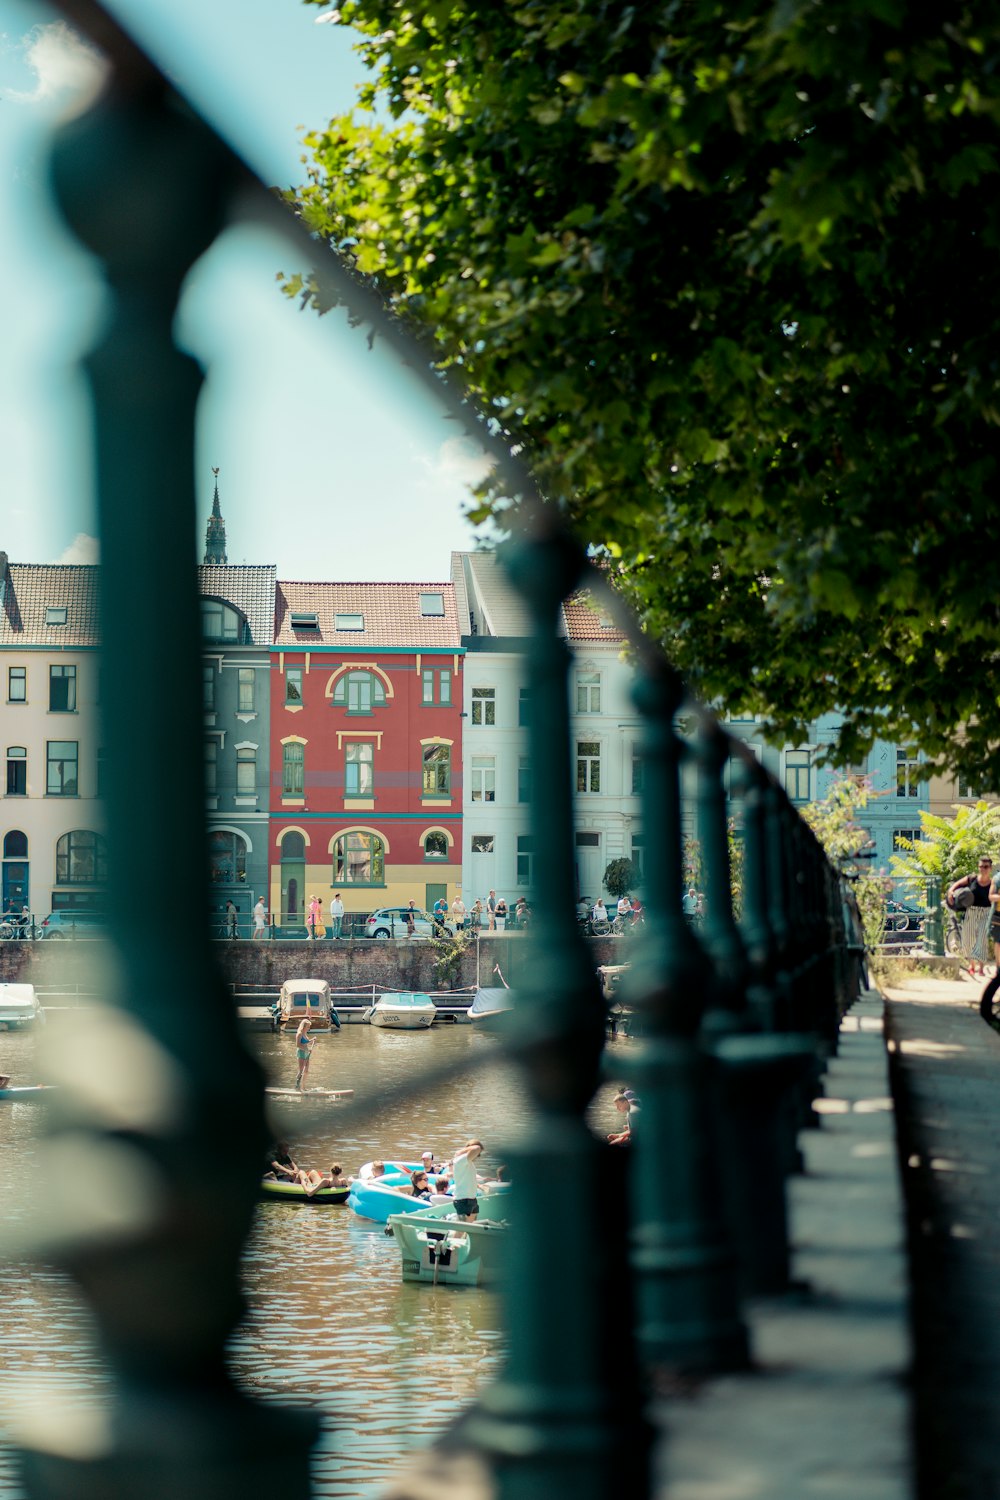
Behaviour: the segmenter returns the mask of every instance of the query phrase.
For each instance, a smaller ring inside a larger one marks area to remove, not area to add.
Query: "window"
[[[786,751],[784,778],[786,793],[793,802],[809,801],[810,791],[811,752],[807,749]]]
[[[348,742],[345,748],[345,795],[369,797],[373,795],[373,768],[374,746],[372,742]]]
[[[75,830],[59,838],[56,847],[56,880],[58,884],[103,884],[107,879],[107,865],[106,842],[102,835],[86,830]]]
[[[517,836],[516,877],[516,883],[520,886],[528,886],[532,883],[533,867],[533,840],[531,836]]]
[[[78,796],[78,742],[49,741],[47,745],[47,761],[46,796]]]
[[[53,607],[51,606],[46,608],[45,624],[50,625],[60,626],[67,624],[67,607]]]
[[[490,854],[494,853],[495,836],[490,834],[477,834],[472,836],[471,845],[471,852],[474,854]]]
[[[899,748],[896,753],[897,773],[897,797],[918,797],[917,771],[920,763],[916,752],[911,748]]]
[[[476,802],[493,802],[495,798],[495,757],[473,757],[471,761],[471,801]]]
[[[217,791],[218,740],[208,739],[205,742],[204,756],[205,770],[205,790],[207,794],[214,795]]]
[[[11,796],[27,796],[26,778],[27,758],[26,747],[20,746],[10,746],[7,750],[7,772],[6,795]]]
[[[446,859],[448,854],[448,843],[445,834],[441,832],[431,832],[426,835],[424,843],[425,859]]]
[[[202,625],[203,637],[208,640],[243,644],[249,642],[249,636],[244,618],[233,608],[216,599],[204,599],[202,603]]]
[[[334,842],[334,884],[384,885],[384,846],[382,840],[372,833],[355,832],[341,836]]]
[[[496,719],[495,688],[472,688],[471,717],[471,724],[478,726],[495,726]]]
[[[520,757],[518,765],[518,788],[517,799],[519,803],[528,803],[532,800],[533,784],[531,761],[526,757]]]
[[[300,705],[303,700],[303,667],[287,667],[285,674],[285,705]]]
[[[236,788],[238,796],[254,796],[256,792],[256,749],[251,746],[237,748],[237,783]]]
[[[374,707],[383,706],[385,702],[385,690],[382,681],[376,676],[368,672],[354,671],[339,677],[334,690],[333,699],[334,704],[345,707],[349,714],[370,714]]]
[[[907,840],[911,844],[918,842],[921,837],[921,829],[919,828],[897,828],[893,830],[893,847],[897,848],[901,847],[899,841],[903,839]]]
[[[216,668],[214,664],[207,663],[202,666],[203,684],[203,711],[208,712],[214,712],[215,705]]]
[[[238,668],[238,713],[252,713],[255,709],[255,672],[253,668]]]
[[[578,741],[577,745],[576,762],[576,788],[578,793],[600,792],[601,786],[600,743],[591,741]]]
[[[578,672],[576,676],[577,712],[582,713],[599,713],[601,692],[600,685],[600,674],[593,672]]]
[[[364,631],[364,617],[362,613],[335,613],[335,630],[340,631]]]
[[[439,703],[442,705],[450,705],[452,700],[451,693],[451,680],[452,674],[450,669],[442,669],[439,673]]]
[[[451,673],[449,669],[438,670],[427,668],[422,671],[422,703],[427,704],[433,704],[436,700],[439,705],[451,705]],[[437,696],[435,701],[435,677],[437,681]]]
[[[304,796],[304,744],[293,742],[283,745],[282,790],[284,796]]]
[[[451,746],[438,744],[423,746],[423,771],[422,788],[424,795],[450,795]]]
[[[76,665],[52,665],[50,669],[49,711],[76,711]]]
[[[422,701],[426,704],[434,703],[434,671],[431,669],[424,669],[422,675]]]
[[[958,784],[958,795],[959,799],[973,799],[978,800],[981,795],[978,787],[960,778]]]
[[[9,667],[8,672],[8,702],[13,703],[23,703],[27,701],[26,692],[26,667]]]
[[[599,848],[600,844],[600,833],[589,831],[578,831],[575,836],[575,843],[578,848]]]
[[[300,612],[292,611],[290,615],[290,626],[294,630],[318,631],[319,625],[318,615],[314,612]]]
[[[631,837],[631,857],[633,864],[636,868],[640,880],[644,878],[644,835],[636,834]]]
[[[443,617],[445,613],[444,600],[442,593],[429,593],[420,593],[420,614],[424,617]]]
[[[529,688],[521,687],[519,691],[518,712],[518,727],[529,727],[531,720],[530,714],[531,708],[531,692]]]
[[[633,747],[631,770],[631,791],[633,795],[641,794],[644,787],[644,762],[638,750]]]
[[[26,859],[28,855],[28,842],[27,837],[21,830],[13,830],[4,835],[3,848],[3,858],[19,858]]]
[[[208,843],[209,861],[209,880],[215,884],[231,884],[244,881],[247,847],[245,840],[238,834],[225,830],[212,830],[209,835]]]

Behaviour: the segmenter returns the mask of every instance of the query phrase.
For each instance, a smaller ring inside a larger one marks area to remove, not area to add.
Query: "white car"
[[[408,907],[381,908],[368,917],[365,926],[365,936],[369,938],[387,939],[392,938],[406,938],[408,934],[407,914]],[[436,929],[433,920],[425,911],[414,910],[414,937],[427,938],[443,933],[449,937],[454,936],[454,924],[449,921],[441,923],[440,929]]]

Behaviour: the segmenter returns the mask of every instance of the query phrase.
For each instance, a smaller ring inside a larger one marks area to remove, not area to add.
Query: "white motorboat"
[[[368,1014],[372,1026],[410,1030],[426,1029],[432,1026],[437,1013],[434,1003],[425,992],[386,992],[381,995]]]
[[[402,1280],[428,1283],[437,1286],[475,1286],[494,1285],[502,1278],[505,1268],[508,1225],[500,1220],[461,1221],[453,1214],[443,1215],[439,1206],[421,1212],[392,1214],[386,1220],[401,1253]]]
[[[43,1022],[45,1018],[33,985],[29,983],[1,983],[0,988],[0,1031],[26,1029]]]

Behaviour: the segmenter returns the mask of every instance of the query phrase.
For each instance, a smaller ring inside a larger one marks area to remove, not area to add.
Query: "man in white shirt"
[[[617,916],[624,920],[631,916],[632,908],[631,901],[627,894],[623,894],[620,898],[617,904]]]
[[[330,903],[331,931],[331,939],[336,940],[340,938],[343,917],[345,910],[343,902],[338,893],[335,894]]]
[[[458,1218],[464,1221],[474,1221],[478,1216],[478,1176],[474,1165],[484,1149],[481,1141],[471,1139],[462,1150],[456,1153],[452,1164],[453,1198],[455,1211]]]
[[[254,926],[253,939],[263,939],[265,935],[266,909],[261,897],[257,902],[253,909]]]

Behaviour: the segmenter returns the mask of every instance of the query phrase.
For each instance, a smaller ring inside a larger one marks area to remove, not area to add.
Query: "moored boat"
[[[370,1011],[369,1019],[372,1026],[409,1030],[425,1029],[432,1026],[437,1012],[434,1003],[425,992],[387,992],[382,994]]]
[[[505,1028],[511,1021],[514,1004],[514,994],[507,986],[479,988],[468,1011],[468,1021],[483,1030],[495,1031]]]
[[[350,1191],[349,1183],[339,1187],[321,1188],[311,1194],[307,1193],[301,1184],[287,1180],[265,1179],[261,1183],[260,1190],[262,1198],[268,1201],[313,1203],[330,1205],[347,1204]]]
[[[27,1029],[44,1021],[44,1013],[38,1000],[34,985],[29,983],[1,983],[0,988],[0,1031]]]
[[[37,1085],[6,1085],[0,1088],[0,1102],[30,1102],[44,1097],[53,1092],[55,1086],[38,1084]]]
[[[505,1269],[507,1226],[503,1221],[491,1220],[468,1222],[459,1220],[452,1214],[443,1216],[433,1208],[421,1213],[391,1214],[387,1222],[401,1254],[402,1279],[442,1286],[479,1286],[495,1284],[502,1278]]]
[[[301,1020],[310,1020],[312,1032],[340,1029],[340,1021],[332,1002],[330,986],[324,979],[306,979],[286,980],[282,985],[276,1007],[278,1025],[281,1030],[296,1030]]]

